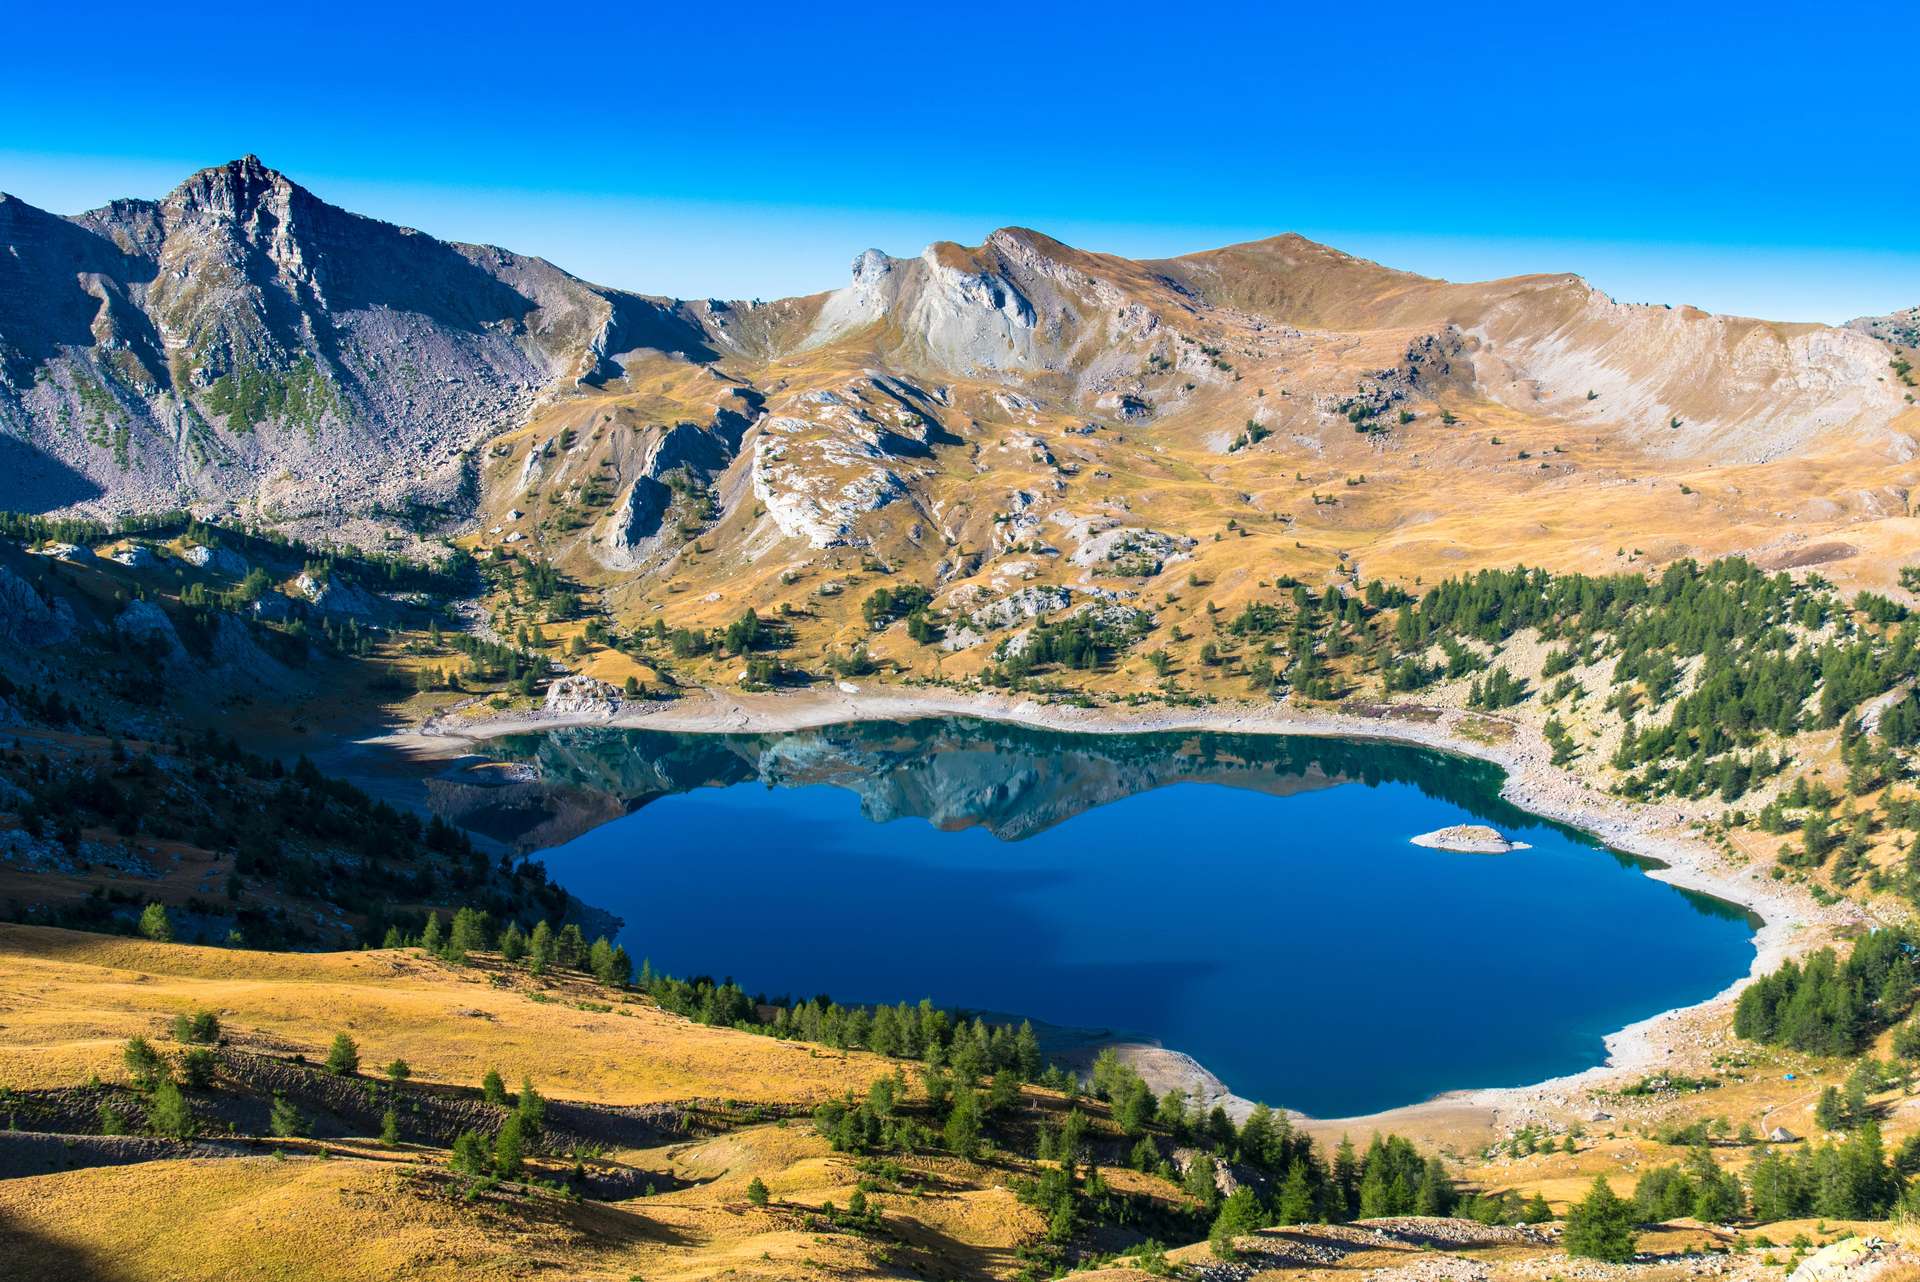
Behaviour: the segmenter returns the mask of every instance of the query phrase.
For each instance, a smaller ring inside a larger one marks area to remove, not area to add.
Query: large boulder
[[[30,648],[38,648],[59,644],[72,636],[77,623],[71,605],[63,599],[43,600],[33,585],[4,566],[0,564],[0,638]]]
[[[623,699],[619,691],[609,683],[583,675],[570,675],[553,681],[548,688],[545,700],[545,712],[553,716],[611,718],[623,706]]]
[[[143,599],[136,599],[127,603],[114,621],[114,632],[122,639],[135,645],[150,648],[170,663],[185,661],[186,653],[170,620],[160,608]]]
[[[314,608],[323,614],[359,619],[364,621],[376,619],[382,612],[379,600],[356,585],[327,575],[318,576],[304,571],[296,581],[295,588]]]
[[[182,548],[180,555],[188,564],[207,571],[236,579],[245,577],[251,567],[244,557],[225,548],[195,544],[190,544]]]
[[[1920,1255],[1877,1236],[1847,1238],[1831,1243],[1807,1256],[1789,1276],[1788,1282],[1872,1282],[1881,1277],[1909,1276],[1920,1261]]]

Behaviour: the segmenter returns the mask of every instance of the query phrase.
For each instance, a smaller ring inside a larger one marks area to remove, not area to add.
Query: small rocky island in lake
[[[1413,837],[1411,843],[1422,846],[1464,853],[1497,854],[1530,848],[1528,843],[1511,841],[1490,826],[1463,824],[1451,826]]]

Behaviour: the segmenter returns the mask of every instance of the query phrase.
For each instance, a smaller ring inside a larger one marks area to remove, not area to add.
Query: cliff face
[[[704,340],[668,303],[589,286],[545,262],[489,247],[453,244],[336,208],[251,157],[195,174],[160,202],[125,200],[69,219],[0,196],[0,421],[23,467],[0,470],[0,507],[129,511],[207,500],[288,516],[415,502],[458,508],[465,480],[462,452],[525,417],[544,398],[620,373],[615,356],[641,346],[703,354]]]

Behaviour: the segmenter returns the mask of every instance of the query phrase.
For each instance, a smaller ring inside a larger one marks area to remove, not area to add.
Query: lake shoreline
[[[1576,1073],[1528,1085],[1468,1088],[1361,1118],[1308,1120],[1309,1129],[1406,1126],[1445,1113],[1449,1125],[1495,1129],[1571,1117],[1593,1093],[1657,1070],[1694,1071],[1707,1051],[1727,1040],[1730,1006],[1745,983],[1871,919],[1851,902],[1820,906],[1802,887],[1771,880],[1758,867],[1730,862],[1687,827],[1694,816],[1679,803],[1636,804],[1605,793],[1571,771],[1553,765],[1545,740],[1523,722],[1456,709],[1406,704],[1357,712],[1297,708],[1284,703],[1221,703],[1195,708],[1074,706],[994,694],[911,687],[841,687],[790,693],[751,694],[704,690],[675,700],[462,721],[443,714],[416,729],[367,741],[425,757],[462,755],[467,746],[496,736],[586,726],[692,733],[762,733],[810,729],[838,723],[958,716],[1079,733],[1220,732],[1382,740],[1489,761],[1505,772],[1501,797],[1534,815],[1581,830],[1618,851],[1652,861],[1645,875],[1741,906],[1759,918],[1749,973],[1700,1004],[1661,1012],[1606,1035],[1604,1063]],[[1129,1040],[1113,1046],[1160,1090],[1174,1084],[1242,1115],[1251,1108],[1194,1059],[1175,1049]]]

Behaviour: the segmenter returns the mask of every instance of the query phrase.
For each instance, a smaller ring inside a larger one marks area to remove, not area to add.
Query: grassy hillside
[[[1537,1193],[1559,1218],[1601,1172],[1631,1196],[1636,1174],[1704,1152],[1729,1171],[1763,1150],[1732,1130],[1691,1151],[1676,1129],[1714,1115],[1801,1126],[1804,1099],[1839,1070],[1825,1061],[1748,1055],[1716,1085],[1654,1083],[1619,1095],[1617,1118],[1564,1136],[1457,1131],[1423,1140],[1452,1167],[1450,1209],[1502,1224],[1377,1214],[1398,1195],[1366,1174],[1394,1152],[1306,1138],[1167,1113],[1123,1068],[1101,1067],[1095,1097],[978,1078],[982,1125],[977,1140],[946,1127],[921,1065],[695,1022],[575,973],[534,974],[488,954],[454,965],[413,949],[341,954],[270,954],[125,940],[35,927],[0,927],[0,1077],[14,1129],[0,1138],[0,1232],[23,1275],[51,1279],[507,1277],[659,1278],[829,1276],[983,1278],[1046,1275],[1068,1262],[1162,1266],[1151,1238],[1170,1245],[1169,1267],[1217,1268],[1223,1251],[1257,1267],[1337,1273],[1473,1263],[1504,1277],[1554,1267],[1553,1225],[1510,1227]],[[1361,1224],[1230,1229],[1223,1246],[1192,1245],[1226,1215],[1242,1183],[1283,1207],[1294,1185],[1260,1155],[1277,1142],[1353,1183]],[[1643,1233],[1647,1277],[1682,1276],[1695,1250],[1722,1251],[1743,1271],[1857,1228],[1832,1215],[1734,1230],[1699,1227],[1685,1220]],[[547,1102],[538,1138],[510,1177],[459,1169],[453,1139],[500,1130],[529,1081]],[[188,1053],[205,1050],[215,1067],[200,1085],[183,1076],[191,1138],[147,1140],[161,1093],[131,1084],[127,1043],[145,1037],[170,1075],[185,1075]],[[845,1105],[898,1080],[874,1132],[847,1131]],[[321,1067],[339,1032],[357,1043],[359,1065],[338,1074]],[[218,1019],[213,1042],[175,1026],[175,1015],[205,1012]],[[489,1103],[479,1079],[492,1066],[511,1084],[504,1104]],[[76,1120],[118,1108],[120,1136]],[[957,1057],[939,1090],[969,1089]],[[1797,1085],[1780,1086],[1782,1066],[1798,1069]],[[384,1140],[375,1117],[399,1119]]]

